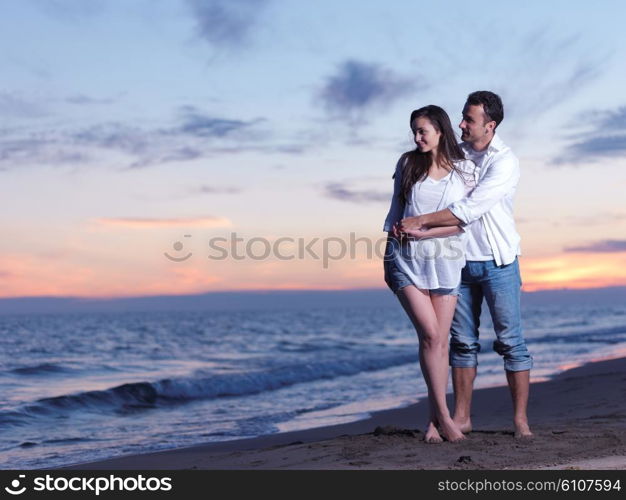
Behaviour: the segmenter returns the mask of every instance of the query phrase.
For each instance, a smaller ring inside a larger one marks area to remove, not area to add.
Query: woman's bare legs
[[[440,425],[441,432],[446,439],[453,442],[464,439],[463,434],[452,420],[447,406],[446,397],[449,371],[448,366],[448,336],[456,302],[456,296],[434,294],[430,295],[428,291],[418,289],[413,286],[407,286],[398,291],[397,296],[415,328],[419,339],[419,358],[422,372],[428,387],[431,416],[431,420],[428,425],[425,438],[426,442],[441,442],[441,437],[437,431],[437,425]]]
[[[422,369],[423,375],[429,389],[428,391],[429,407],[429,420],[426,427],[424,440],[429,443],[439,443],[443,442],[438,430],[438,418],[436,412],[436,402],[434,398],[433,391],[430,390],[431,383],[428,372]],[[426,362],[424,356],[424,350],[419,348],[419,356],[420,366],[424,366]]]
[[[445,396],[447,390],[449,374],[449,334],[451,325],[455,310],[457,299],[456,295],[433,294],[429,295],[438,320],[441,352],[441,361],[438,366],[441,370],[441,374],[440,378],[442,382],[441,392],[443,393],[443,408],[448,412],[447,415],[450,416],[447,406]],[[453,427],[450,431],[456,437],[455,441],[465,439],[465,437],[456,423],[452,421]],[[446,436],[444,428],[446,424],[440,423],[442,430]]]

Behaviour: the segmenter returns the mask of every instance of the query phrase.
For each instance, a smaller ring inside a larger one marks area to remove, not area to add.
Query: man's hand
[[[427,229],[421,216],[415,216],[402,219],[399,223],[399,230],[405,233],[410,234],[413,232],[417,232],[422,231]]]

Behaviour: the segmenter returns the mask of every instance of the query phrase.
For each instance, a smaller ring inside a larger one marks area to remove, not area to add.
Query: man
[[[455,401],[454,421],[464,433],[472,430],[470,413],[473,385],[476,376],[477,354],[480,350],[478,326],[483,297],[488,305],[497,339],[493,345],[494,350],[504,358],[504,366],[513,401],[515,433],[516,438],[532,437],[527,418],[527,409],[530,370],[532,366],[532,357],[528,352],[522,332],[520,307],[521,283],[518,261],[520,238],[516,230],[513,215],[513,199],[520,175],[518,159],[499,137],[495,130],[503,118],[503,106],[499,96],[489,91],[478,91],[468,95],[460,125],[462,132],[462,147],[468,159],[472,159],[480,169],[477,186],[464,198],[441,211],[403,219],[400,225],[400,231],[424,229],[430,227],[462,225],[467,226],[468,240],[466,255],[467,263],[462,272],[461,288],[451,329],[450,354]]]

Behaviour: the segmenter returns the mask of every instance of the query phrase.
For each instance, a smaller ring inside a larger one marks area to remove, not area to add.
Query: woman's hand
[[[429,230],[425,229],[417,229],[403,230],[401,229],[402,221],[398,221],[392,226],[392,230],[389,232],[389,236],[399,241],[411,239],[421,239],[427,237],[431,237],[428,233]]]
[[[391,234],[394,238],[398,240],[402,238],[402,233],[399,228],[400,226],[400,221],[397,221],[392,227]]]
[[[404,234],[414,239],[420,240],[421,239],[433,237],[431,233],[432,233],[431,230],[418,228],[419,229],[412,229],[406,230],[405,229]]]
[[[442,226],[440,227],[435,227],[427,229],[416,229],[403,232],[410,237],[418,240],[430,238],[442,238],[451,236],[465,232],[461,226]]]

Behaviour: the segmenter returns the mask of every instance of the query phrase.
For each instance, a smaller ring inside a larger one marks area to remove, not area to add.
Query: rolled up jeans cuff
[[[532,369],[533,365],[533,359],[531,355],[527,360],[521,361],[504,360],[504,367],[506,371],[516,372],[521,371],[526,371]]]
[[[458,355],[454,355],[451,351],[449,358],[449,365],[453,368],[474,368],[478,366],[478,359],[477,355],[473,356],[467,356],[459,357]]]

